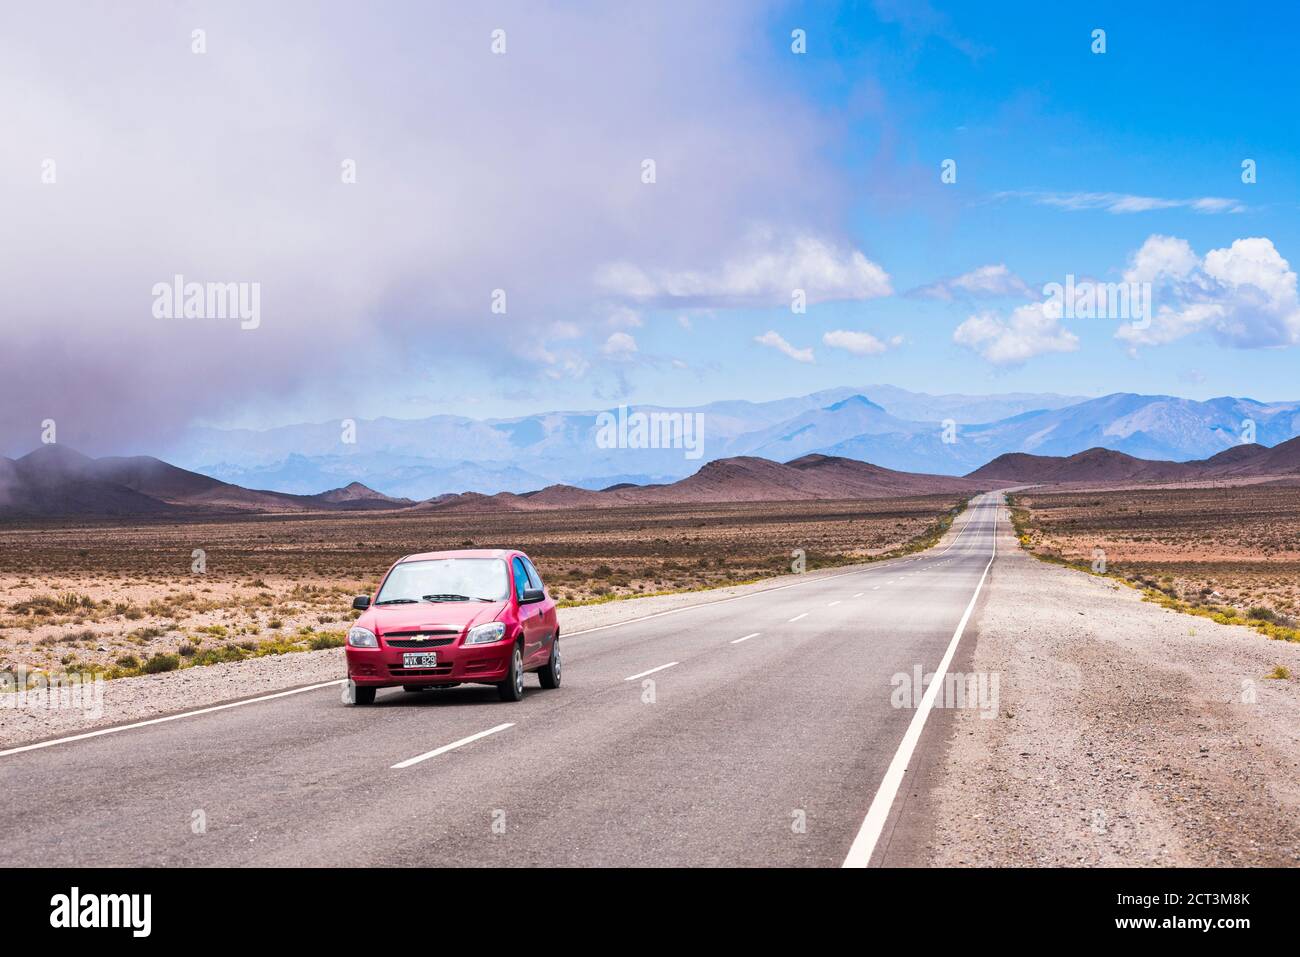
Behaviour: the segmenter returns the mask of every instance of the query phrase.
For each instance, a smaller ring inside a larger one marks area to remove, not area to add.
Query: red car
[[[375,596],[355,597],[353,607],[364,611],[348,632],[346,651],[348,673],[356,705],[372,705],[378,688],[400,686],[409,691],[451,687],[463,683],[495,684],[503,701],[521,700],[525,672],[537,671],[543,688],[558,688],[562,675],[556,607],[528,556],[521,551],[504,549],[431,552],[404,557],[389,569]]]

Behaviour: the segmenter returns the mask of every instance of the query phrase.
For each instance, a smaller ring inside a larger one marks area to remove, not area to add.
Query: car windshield
[[[506,598],[508,586],[505,561],[493,558],[450,558],[405,562],[397,565],[387,577],[377,597],[376,604],[428,601],[500,601]]]

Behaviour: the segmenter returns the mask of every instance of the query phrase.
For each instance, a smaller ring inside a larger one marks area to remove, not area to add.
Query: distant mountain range
[[[0,458],[0,518],[188,516],[236,512],[263,513],[404,510],[412,512],[471,510],[536,510],[706,503],[868,499],[944,493],[965,494],[1011,485],[1059,483],[1167,483],[1254,479],[1300,480],[1300,437],[1271,448],[1257,444],[1235,446],[1203,460],[1183,462],[1144,459],[1107,449],[1093,448],[1065,457],[1008,452],[963,477],[896,471],[853,459],[813,453],[782,463],[759,457],[741,456],[707,462],[692,475],[671,483],[641,485],[621,483],[597,491],[559,483],[521,494],[504,492],[489,495],[473,492],[437,495],[421,502],[384,495],[358,482],[310,496],[247,489],[146,457],[93,459],[58,445],[45,446],[17,460]]]
[[[960,476],[1007,452],[1064,457],[1092,448],[1105,448],[1142,458],[1179,462],[1203,459],[1240,444],[1244,436],[1269,446],[1300,435],[1300,401],[1272,403],[1229,397],[1200,401],[1157,395],[1115,394],[1093,399],[1053,394],[929,395],[880,385],[836,388],[773,402],[725,401],[690,407],[635,406],[635,411],[701,414],[703,426],[702,458],[688,458],[681,448],[602,448],[597,440],[600,411],[550,412],[509,419],[477,419],[444,415],[415,420],[383,418],[356,422],[356,443],[343,443],[340,422],[293,425],[262,431],[194,428],[163,453],[167,460],[233,485],[308,496],[355,480],[390,496],[419,500],[450,493],[525,493],[558,483],[592,491],[616,484],[667,484],[694,474],[705,462],[745,456],[787,462],[812,454],[865,461],[893,471]]]
[[[0,459],[0,518],[183,516],[226,513],[332,512],[366,510],[529,510],[630,505],[871,498],[951,492],[964,493],[990,488],[989,482],[953,477],[900,473],[857,461],[810,455],[784,465],[758,458],[737,458],[706,463],[696,474],[672,484],[643,486],[620,484],[599,492],[558,484],[524,494],[501,493],[491,496],[471,492],[438,496],[423,502],[385,496],[357,482],[310,497],[242,488],[147,457],[93,459],[58,445],[47,445],[17,460]]]
[[[1030,484],[1063,483],[1102,483],[1155,482],[1170,483],[1300,476],[1300,438],[1295,438],[1271,448],[1258,444],[1236,446],[1203,460],[1180,462],[1144,459],[1107,449],[1094,448],[1068,456],[1046,456],[1017,453],[1004,454],[971,473],[969,479]]]

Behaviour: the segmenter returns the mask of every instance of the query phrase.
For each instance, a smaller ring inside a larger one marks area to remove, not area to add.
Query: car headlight
[[[375,634],[368,629],[354,625],[349,631],[347,637],[348,644],[353,647],[366,648],[378,648],[378,642]]]
[[[481,625],[470,630],[464,644],[478,644],[498,641],[505,637],[505,625],[501,622],[493,622]]]

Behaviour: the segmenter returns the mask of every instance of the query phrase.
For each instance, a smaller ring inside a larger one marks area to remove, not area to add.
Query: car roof
[[[414,561],[459,558],[500,559],[504,560],[523,553],[514,549],[461,549],[420,553],[408,555],[400,560],[398,564]]]

